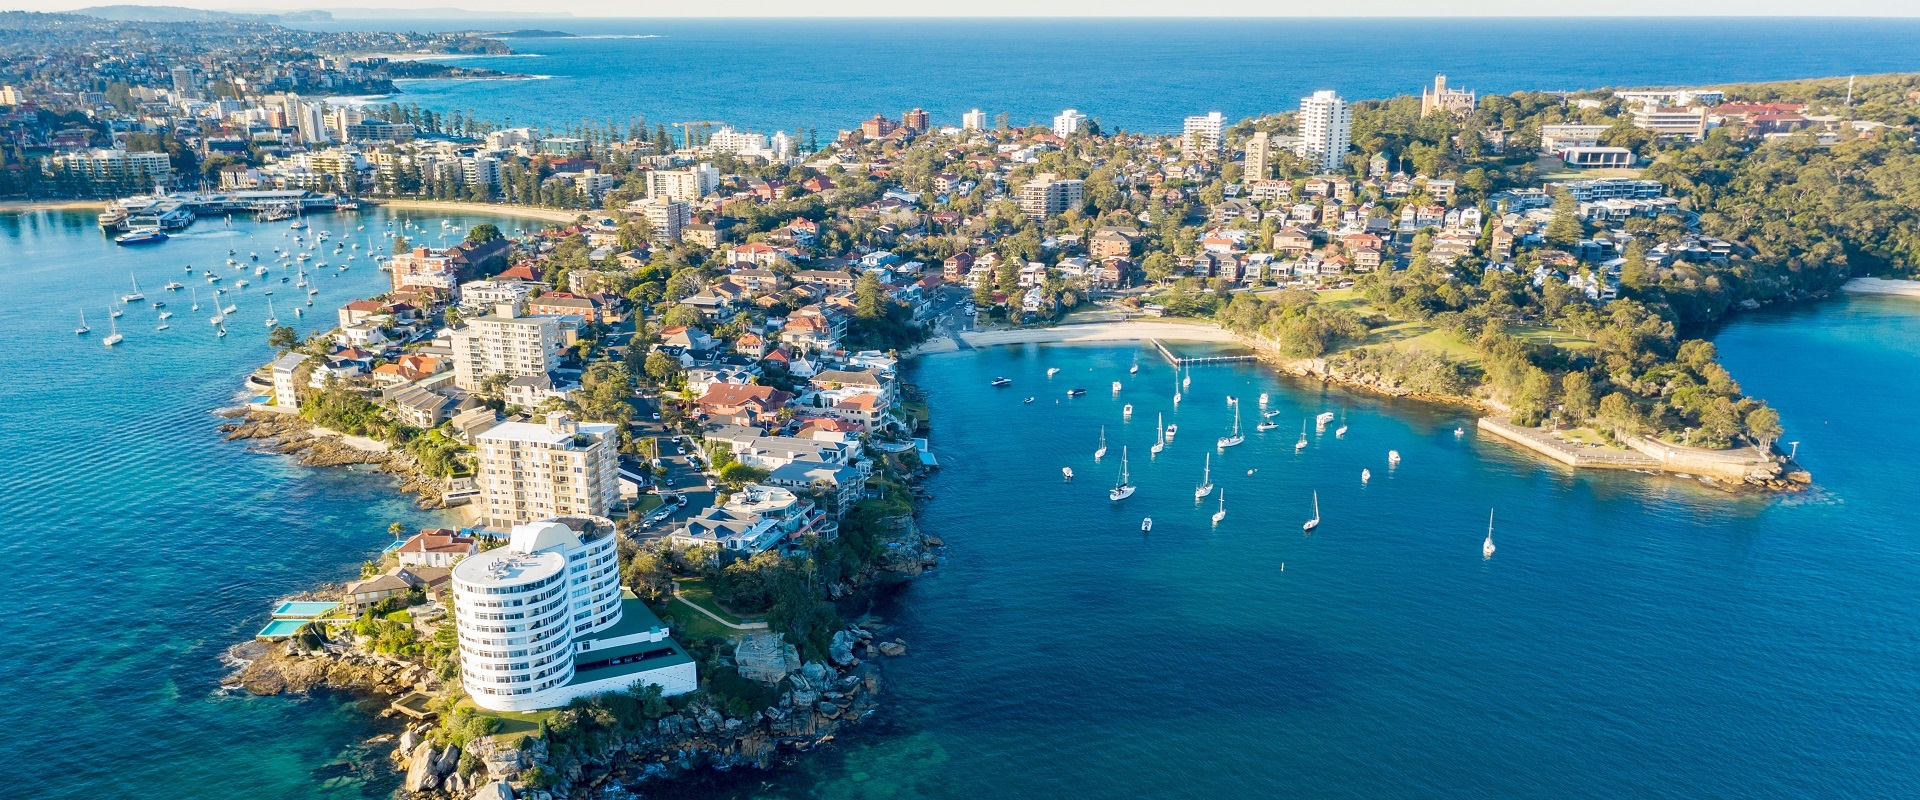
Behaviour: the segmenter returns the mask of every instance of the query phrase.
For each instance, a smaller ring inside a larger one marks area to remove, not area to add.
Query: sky
[[[464,8],[478,15],[525,14],[531,8],[583,17],[1098,17],[1158,16],[1179,17],[1432,17],[1437,7],[1431,0],[1374,0],[1360,5],[1291,0],[925,0],[818,0],[801,6],[789,0],[736,0],[717,4],[639,0],[456,0],[452,2],[409,3],[384,0],[352,0],[339,6],[383,9],[383,16],[402,16],[392,12],[427,5]],[[1803,0],[1612,0],[1604,4],[1548,4],[1533,0],[1476,0],[1468,7],[1447,6],[1445,16],[1611,16],[1819,16],[1920,17],[1920,3],[1915,0],[1833,0],[1812,6]],[[243,0],[239,2],[181,0],[177,2],[126,3],[246,11],[325,9],[330,5],[309,0]],[[0,10],[63,11],[98,5],[116,4],[116,0],[0,0]],[[437,17],[452,15],[452,9],[442,7],[438,13],[405,16]],[[362,16],[348,11],[337,16]]]

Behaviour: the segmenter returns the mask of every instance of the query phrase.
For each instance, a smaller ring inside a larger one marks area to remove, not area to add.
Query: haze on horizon
[[[721,5],[650,3],[640,5],[616,0],[564,0],[531,5],[520,0],[455,0],[451,2],[406,3],[377,0],[351,0],[338,6],[342,18],[362,16],[354,11],[374,11],[386,18],[445,18],[462,9],[479,18],[495,17],[672,18],[729,17],[743,18],[952,17],[1232,17],[1236,18],[1435,17],[1433,4],[1411,0],[1381,0],[1363,7],[1255,0],[1207,0],[1177,4],[1151,0],[1054,0],[1038,3],[1021,0],[924,0],[909,7],[881,0],[833,0],[802,9],[776,0],[743,0]],[[1483,0],[1464,12],[1447,13],[1446,17],[1812,17],[1920,17],[1920,4],[1909,0],[1838,0],[1818,6],[1819,14],[1809,14],[1807,4],[1798,0],[1619,0],[1607,8],[1580,6],[1544,6],[1532,0]],[[111,0],[0,0],[0,10],[69,11],[100,5],[156,5],[245,12],[328,10],[328,4],[304,0],[247,0],[243,2],[115,2]],[[406,11],[428,5],[417,17]]]

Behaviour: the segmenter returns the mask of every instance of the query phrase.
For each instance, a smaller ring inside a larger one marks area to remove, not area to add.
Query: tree
[[[476,244],[483,243],[499,239],[504,236],[497,226],[490,223],[485,223],[474,226],[465,237],[467,242]]]
[[[1623,259],[1620,277],[1623,286],[1631,290],[1640,290],[1651,284],[1651,270],[1645,255],[1645,248],[1637,238],[1629,243]]]
[[[767,477],[771,473],[765,469],[742,464],[735,462],[720,468],[719,474],[720,480],[735,491],[748,484],[757,483]]]
[[[682,371],[682,366],[677,360],[661,352],[655,352],[648,355],[643,366],[645,373],[659,385],[667,385],[680,375]]]
[[[1569,192],[1562,187],[1555,192],[1554,215],[1545,232],[1544,237],[1548,243],[1560,247],[1571,247],[1579,240],[1582,230],[1577,217],[1577,204]]]
[[[1568,416],[1574,421],[1583,421],[1590,418],[1597,412],[1599,399],[1592,377],[1587,372],[1575,371],[1566,374],[1562,379],[1562,402]]]
[[[1762,449],[1770,451],[1774,443],[1784,431],[1779,423],[1780,417],[1777,411],[1762,405],[1748,413],[1744,421],[1749,435],[1756,439]]]
[[[283,354],[291,351],[299,345],[300,341],[297,333],[291,326],[276,326],[270,330],[267,339],[268,344]]]
[[[662,320],[663,325],[669,326],[697,327],[704,323],[704,318],[699,311],[691,306],[677,304],[664,313]]]
[[[411,245],[405,237],[397,236],[394,241],[391,251],[392,255],[399,255],[407,253],[411,250]]]

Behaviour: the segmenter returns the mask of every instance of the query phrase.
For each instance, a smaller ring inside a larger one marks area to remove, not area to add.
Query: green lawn
[[[668,605],[665,613],[661,615],[664,620],[671,620],[681,633],[681,640],[685,643],[712,638],[730,639],[745,633],[725,626],[691,608],[685,602],[675,601]]]
[[[1537,173],[1537,179],[1542,182],[1584,180],[1604,178],[1640,178],[1643,171],[1637,168],[1590,168],[1584,169],[1568,167],[1560,157],[1544,156],[1534,162]]]
[[[455,708],[470,710],[482,716],[490,717],[500,720],[500,725],[493,735],[503,744],[510,747],[518,747],[521,738],[538,734],[542,720],[550,720],[555,712],[551,710],[531,712],[515,712],[493,711],[477,708],[469,698],[462,698]]]
[[[638,517],[646,515],[665,502],[657,495],[651,494],[640,494],[629,511],[630,515]]]
[[[679,595],[680,599],[705,609],[733,624],[742,624],[747,620],[721,606],[714,598],[711,589],[702,578],[680,578],[675,580],[679,587]]]

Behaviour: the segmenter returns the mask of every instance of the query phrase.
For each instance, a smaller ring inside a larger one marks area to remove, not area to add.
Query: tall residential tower
[[[1295,155],[1325,171],[1334,172],[1342,170],[1344,157],[1350,147],[1351,137],[1351,109],[1333,90],[1321,90],[1302,100],[1298,123],[1300,138],[1295,147]]]

